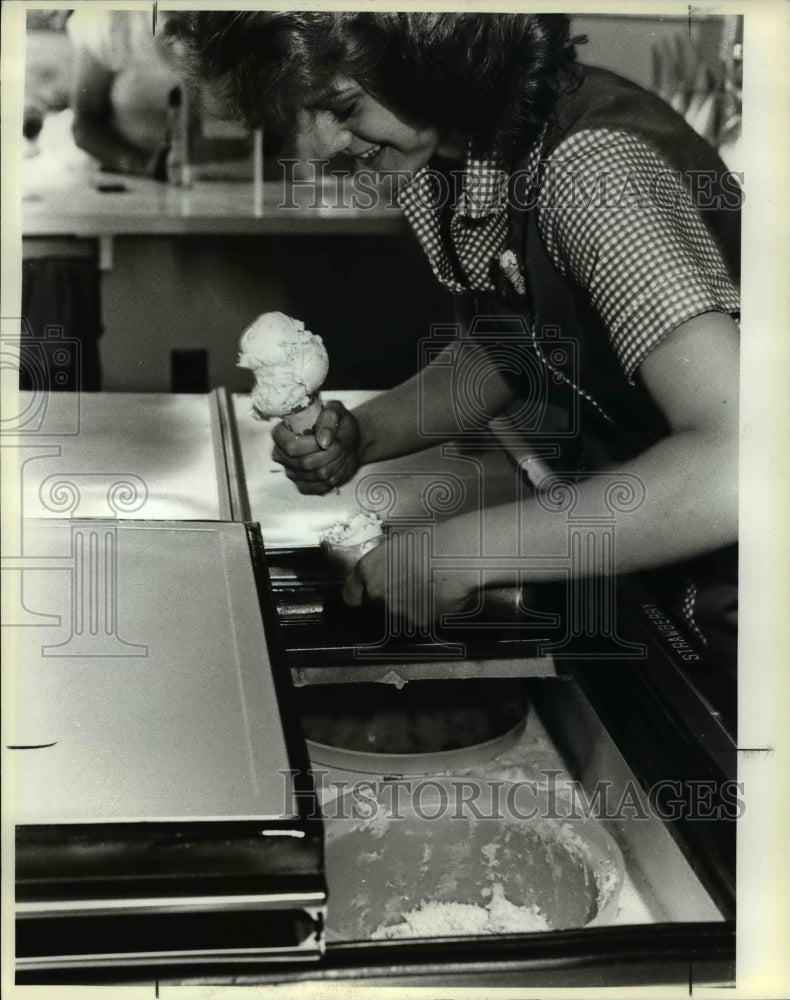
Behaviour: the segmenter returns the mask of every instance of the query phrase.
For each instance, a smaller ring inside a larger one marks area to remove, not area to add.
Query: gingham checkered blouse
[[[534,145],[527,160],[525,176],[533,176],[537,185],[536,207],[539,232],[549,256],[560,272],[585,290],[609,333],[611,344],[629,381],[645,357],[678,325],[708,310],[737,315],[740,300],[716,241],[702,221],[682,180],[650,145],[626,132],[598,128],[576,132],[557,145],[541,166],[540,155],[542,136]],[[447,230],[441,207],[448,188],[437,173],[425,166],[398,195],[399,204],[428,257],[436,278],[452,292],[495,291],[491,274],[508,237],[508,174],[497,158],[477,159],[468,152],[459,196]],[[447,253],[448,230],[455,254]]]

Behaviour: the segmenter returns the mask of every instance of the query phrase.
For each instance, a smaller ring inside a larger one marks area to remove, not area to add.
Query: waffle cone
[[[307,407],[291,412],[283,417],[283,421],[293,433],[301,435],[311,433],[318,417],[323,407],[320,399],[317,395]]]

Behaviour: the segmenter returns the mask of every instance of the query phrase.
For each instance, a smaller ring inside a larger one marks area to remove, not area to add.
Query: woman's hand
[[[276,426],[272,434],[275,446],[272,458],[284,467],[287,476],[303,494],[323,494],[345,482],[352,477],[361,463],[360,454],[360,432],[356,418],[338,401],[330,401],[323,409],[316,422],[313,434],[296,435],[283,423]]]
[[[383,604],[392,616],[412,627],[423,628],[441,620],[443,616],[460,612],[475,594],[479,581],[476,573],[467,569],[431,569],[431,552],[433,548],[430,535],[419,529],[391,530],[387,541],[362,557],[347,578],[343,593],[345,603],[355,606],[370,602]],[[445,537],[452,535],[452,520],[441,525]]]

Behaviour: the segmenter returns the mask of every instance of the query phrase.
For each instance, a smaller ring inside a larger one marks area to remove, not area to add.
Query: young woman
[[[505,360],[487,338],[461,337],[413,379],[351,412],[331,401],[308,438],[293,437],[283,425],[275,431],[276,458],[303,493],[322,493],[349,478],[360,465],[421,449],[437,440],[421,436],[419,406],[429,405],[431,430],[458,434],[459,368],[484,372],[473,402],[481,421],[512,406],[531,363],[542,367],[549,396],[546,412],[563,413],[575,446],[554,463],[576,483],[576,514],[607,517],[603,467],[642,487],[644,499],[616,517],[617,574],[668,567],[689,627],[702,633],[701,582],[706,574],[719,585],[731,579],[737,529],[739,188],[714,152],[663,102],[613,74],[577,65],[567,17],[561,15],[255,12],[190,14],[179,27],[203,75],[216,81],[246,121],[296,131],[300,146],[320,158],[349,155],[360,169],[387,175],[439,281],[455,293],[468,329],[475,316],[501,316],[503,331],[513,317],[522,319],[523,364]],[[410,567],[413,588],[388,588],[387,546],[365,555],[345,589],[348,601],[382,600],[406,618],[437,617],[465,606],[479,586],[478,570],[428,571],[416,562]],[[520,503],[486,510],[486,537],[512,538],[513,524],[519,524],[519,559],[486,574],[489,585],[547,579],[539,556],[566,551],[567,511],[552,509],[539,492]],[[475,552],[478,518],[465,514],[436,526],[436,552]],[[546,338],[553,330],[574,349],[557,353]],[[433,587],[433,601],[413,600],[418,595]],[[596,572],[595,555],[580,572]]]

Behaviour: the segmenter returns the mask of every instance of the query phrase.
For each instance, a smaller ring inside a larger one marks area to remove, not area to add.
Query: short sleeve
[[[677,326],[699,314],[714,311],[737,315],[740,299],[718,244],[694,206],[681,176],[648,144],[628,133],[598,129],[576,133],[560,144],[546,162],[538,196],[538,225],[546,250],[558,269],[586,291],[609,333],[611,343],[629,380],[648,354]]]

